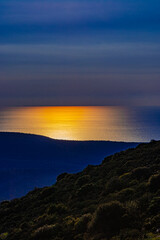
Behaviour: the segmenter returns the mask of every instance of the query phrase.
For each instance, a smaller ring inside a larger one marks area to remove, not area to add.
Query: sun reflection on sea
[[[5,131],[20,132],[36,134],[43,135],[53,138],[57,139],[76,140],[111,140],[116,141],[138,141],[138,134],[136,129],[127,108],[121,107],[78,107],[72,106],[74,107],[24,107],[8,108],[2,111],[1,110],[0,123],[0,131]]]

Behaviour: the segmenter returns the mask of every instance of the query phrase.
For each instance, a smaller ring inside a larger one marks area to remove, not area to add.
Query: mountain
[[[55,184],[49,187],[35,189],[22,198],[2,202],[0,206],[0,227],[1,239],[14,240],[83,240],[122,240],[159,239],[160,223],[160,141],[151,141],[150,143],[140,144],[135,148],[126,150],[107,157],[103,160],[101,164],[96,166],[88,165],[83,171],[73,174],[63,173],[58,176]]]
[[[7,199],[11,199],[22,196],[35,187],[40,187],[53,184],[56,180],[57,175],[63,172],[75,173],[83,169],[87,164],[99,164],[103,159],[106,156],[128,148],[137,146],[137,143],[112,142],[106,141],[70,141],[56,140],[42,136],[18,133],[6,133],[0,132],[0,182],[1,180],[0,189],[0,201]]]

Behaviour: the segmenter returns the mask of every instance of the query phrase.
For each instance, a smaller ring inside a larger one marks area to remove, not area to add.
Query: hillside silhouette
[[[0,178],[1,182],[0,187],[0,201],[8,199],[11,199],[22,196],[35,187],[40,187],[52,184],[55,182],[57,176],[62,172],[74,173],[79,171],[89,164],[99,164],[105,156],[110,155],[114,153],[131,147],[135,147],[137,143],[112,142],[108,141],[72,141],[56,140],[42,136],[18,133],[6,133],[0,132]]]
[[[81,172],[74,174],[64,173],[58,176],[55,184],[49,187],[35,189],[22,198],[9,201],[2,202],[0,206],[0,231],[6,239],[13,240],[72,240],[70,239],[79,240],[123,240],[158,239],[160,222],[160,141],[153,141],[147,144],[140,144],[134,149],[129,149],[113,155],[106,157],[100,165],[95,166],[89,165]]]

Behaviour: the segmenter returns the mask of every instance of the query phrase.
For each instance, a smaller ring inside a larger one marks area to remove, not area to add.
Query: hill
[[[81,172],[74,174],[70,174],[64,173],[58,176],[55,184],[50,187],[46,187],[41,189],[38,188],[21,198],[2,202],[0,206],[0,228],[1,238],[9,240],[72,240],[126,240],[155,239],[159,239],[158,236],[152,237],[156,232],[158,233],[160,226],[160,141],[153,141],[147,144],[140,144],[134,149],[129,149],[105,158],[101,164],[96,166],[89,165]]]
[[[0,178],[1,182],[0,187],[0,201],[8,199],[12,199],[17,197],[21,197],[36,186],[41,187],[53,184],[56,180],[57,175],[63,172],[75,173],[83,169],[87,164],[99,164],[103,159],[106,156],[128,148],[137,146],[137,143],[112,142],[104,141],[69,141],[57,140],[37,135],[17,133],[0,133]]]

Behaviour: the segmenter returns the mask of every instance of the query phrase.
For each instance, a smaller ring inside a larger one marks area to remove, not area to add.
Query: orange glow
[[[126,139],[130,141],[134,141],[134,134],[129,132],[130,127],[127,113],[127,109],[119,107],[22,107],[18,108],[10,108],[5,111],[5,120],[1,126],[1,131],[9,131],[29,133],[37,134],[42,135],[57,139],[76,140],[108,140],[125,141]]]

